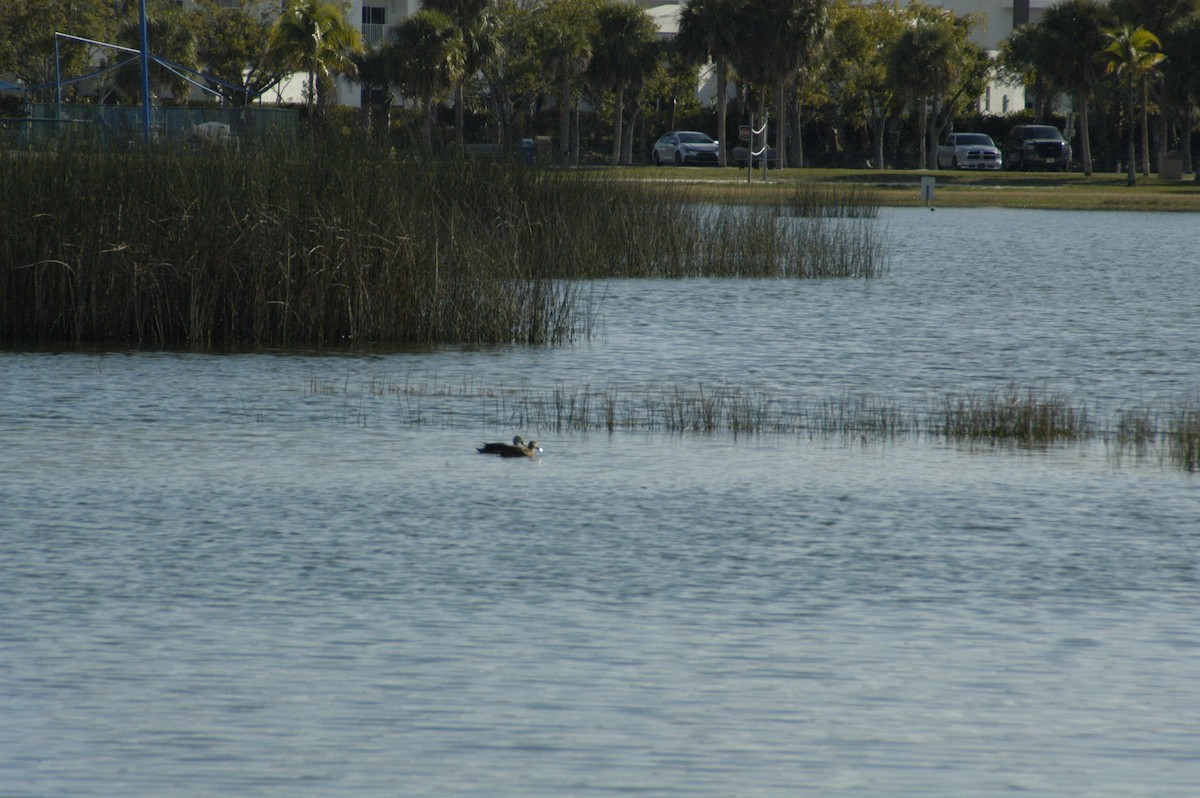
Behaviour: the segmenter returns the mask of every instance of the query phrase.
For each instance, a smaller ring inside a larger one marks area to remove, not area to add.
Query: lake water
[[[919,436],[861,443],[804,435],[676,435],[654,431],[568,432],[507,425],[519,396],[585,385],[632,392],[725,384],[813,400],[870,394],[914,405],[948,392],[998,390],[1012,383],[1066,394],[1101,418],[1126,406],[1194,400],[1200,387],[1200,221],[1193,215],[906,209],[884,211],[892,269],[878,281],[620,281],[595,288],[603,319],[597,340],[559,349],[507,348],[345,356],[0,352],[0,796],[30,796],[926,796],[1200,796],[1200,478],[1155,458],[1116,458],[1103,442],[1051,448],[965,447]],[[473,446],[517,433],[539,437],[546,452],[535,462],[481,457]]]

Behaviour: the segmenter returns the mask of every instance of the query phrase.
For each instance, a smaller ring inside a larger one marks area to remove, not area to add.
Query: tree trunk
[[[1148,80],[1144,76],[1141,81],[1141,90],[1142,98],[1140,119],[1141,127],[1142,163],[1142,175],[1148,177],[1150,173],[1149,150],[1148,105]]]
[[[716,103],[719,150],[718,155],[718,165],[723,168],[727,166],[727,151],[726,136],[727,126],[727,104],[728,70],[727,61],[723,58],[719,58],[716,65],[717,73],[717,92]]]
[[[612,153],[612,165],[617,166],[620,164],[622,149],[624,90],[623,86],[618,86],[616,90],[614,109],[614,139]]]
[[[426,152],[429,156],[433,154],[433,105],[432,100],[427,98],[423,100],[424,115],[423,124],[423,130]]]
[[[1127,143],[1127,155],[1126,182],[1128,186],[1134,186],[1136,182],[1136,155],[1134,109],[1134,95],[1135,89],[1130,85],[1127,89],[1126,107],[1127,129],[1128,136]]]
[[[570,166],[571,150],[571,114],[570,91],[570,78],[564,68],[561,80],[559,103],[559,135],[560,161],[562,166]]]
[[[464,100],[464,78],[459,78],[455,85],[455,119],[456,145],[459,156],[465,152],[465,133],[464,129],[465,125]]]
[[[1089,126],[1089,110],[1090,102],[1087,95],[1077,97],[1080,108],[1081,143],[1083,151],[1082,158],[1084,175],[1090,177],[1093,173]]]
[[[632,157],[632,153],[636,129],[642,113],[640,107],[635,103],[634,110],[631,112],[622,141],[622,148],[621,163],[625,165],[631,165],[633,161]]]
[[[776,145],[777,166],[781,169],[788,165],[786,158],[787,133],[786,100],[786,90],[787,80],[778,82],[777,90]]]
[[[882,114],[872,115],[871,124],[871,128],[873,139],[874,148],[872,168],[880,170],[884,169],[884,140],[886,132],[887,122],[887,117]]]
[[[927,168],[927,144],[926,140],[928,117],[927,97],[923,95],[918,98],[919,151],[918,168],[923,169]]]

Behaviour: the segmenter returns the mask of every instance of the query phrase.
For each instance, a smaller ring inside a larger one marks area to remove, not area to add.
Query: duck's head
[[[541,448],[536,440],[533,440],[524,445],[526,448],[533,452],[541,452],[543,448]]]
[[[524,445],[524,441],[521,435],[516,435],[513,439],[513,446],[520,446]]]

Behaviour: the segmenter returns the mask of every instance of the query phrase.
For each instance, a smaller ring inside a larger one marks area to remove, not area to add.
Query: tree
[[[1135,95],[1139,86],[1143,86],[1148,75],[1155,71],[1165,57],[1160,51],[1161,43],[1154,34],[1141,27],[1135,29],[1127,25],[1105,32],[1110,44],[1104,49],[1108,73],[1115,75],[1121,81],[1126,100],[1126,118],[1129,126],[1127,152],[1127,186],[1136,184],[1135,148],[1133,122]],[[1143,124],[1143,138],[1147,134]]]
[[[359,32],[346,22],[346,5],[328,0],[291,0],[271,31],[269,42],[270,51],[276,63],[306,74],[306,107],[310,119],[314,117],[314,111],[323,112],[325,89],[337,74],[356,76],[356,69],[352,56],[364,52],[365,46]]]
[[[910,17],[906,27],[887,55],[888,72],[895,85],[905,91],[911,100],[915,101],[918,115],[920,168],[934,168],[936,154],[927,147],[928,131],[928,112],[930,105],[948,93],[954,84],[968,31],[957,16],[950,12],[914,3],[909,9]]]
[[[59,61],[56,70],[55,53],[55,32],[61,32],[102,41],[111,41],[117,22],[117,16],[106,0],[3,0],[0,4],[0,74],[8,73],[29,87],[44,87],[33,95],[44,99],[54,97],[53,86],[59,71],[63,78],[79,77],[91,70],[92,47],[63,39],[59,44]]]
[[[1170,55],[1160,67],[1163,75],[1162,86],[1165,107],[1176,109],[1179,121],[1180,141],[1184,171],[1194,172],[1199,180],[1200,173],[1194,170],[1191,155],[1191,136],[1193,125],[1194,107],[1200,104],[1200,15],[1168,28],[1160,37],[1164,52]]]
[[[716,83],[717,138],[719,142],[719,166],[727,166],[727,115],[730,60],[737,50],[738,44],[737,34],[738,0],[691,0],[681,9],[675,46],[689,64],[702,64],[710,59],[714,63]]]
[[[455,136],[460,153],[465,145],[465,113],[464,84],[467,78],[478,73],[487,59],[494,53],[495,45],[493,35],[495,19],[491,9],[492,0],[424,0],[423,7],[443,13],[452,20],[463,43],[463,68],[454,83],[453,90],[455,101]]]
[[[824,82],[830,87],[834,102],[849,122],[868,127],[873,147],[872,166],[876,169],[884,169],[884,141],[888,123],[896,114],[900,90],[888,76],[886,55],[898,40],[904,29],[904,17],[896,5],[880,2],[865,5],[839,0],[830,9],[830,41],[823,54]]]
[[[741,0],[736,26],[739,44],[733,63],[742,77],[765,92],[773,90],[776,96],[776,148],[780,167],[786,166],[787,134],[786,119],[788,88],[800,70],[812,64],[818,46],[825,32],[827,0]]]
[[[1101,54],[1107,44],[1103,30],[1109,27],[1112,17],[1108,7],[1094,0],[1065,0],[1048,9],[1037,24],[1044,27],[1047,36],[1057,43],[1057,57],[1046,64],[1046,77],[1050,84],[1059,90],[1071,93],[1079,110],[1083,166],[1084,174],[1090,176],[1093,172],[1089,126],[1090,99],[1100,78],[1103,63]]]
[[[204,73],[233,86],[240,86],[246,91],[240,91],[221,86],[216,89],[235,105],[241,105],[279,83],[286,75],[272,57],[268,45],[273,19],[261,6],[258,0],[238,0],[232,5],[211,0],[204,0],[200,7],[202,15],[197,42],[197,57],[203,68]]]
[[[592,31],[596,23],[596,1],[592,0],[549,0],[533,14],[541,63],[555,78],[559,87],[559,147],[561,164],[568,165],[578,162],[578,148],[572,143],[571,128],[571,113],[576,101],[580,80],[583,76],[591,59]]]
[[[193,17],[180,6],[159,2],[147,8],[147,37],[151,54],[193,70],[197,68],[197,36]],[[192,85],[187,74],[166,67],[151,60],[149,82],[151,95],[169,92],[177,102],[185,100],[190,93]],[[141,47],[140,18],[136,9],[131,9],[121,22],[116,35],[116,43],[136,49]],[[118,71],[117,84],[124,95],[141,98],[141,64],[130,64]]]
[[[423,125],[425,145],[428,153],[433,151],[433,135],[434,105],[448,94],[462,74],[465,62],[465,46],[457,28],[451,19],[441,12],[423,8],[393,28],[391,38],[386,47],[386,59],[391,80],[406,95],[418,98],[423,110]]]
[[[1110,7],[1120,22],[1135,27],[1143,27],[1155,33],[1161,40],[1200,11],[1200,0],[1111,0]],[[1142,166],[1143,174],[1149,175],[1149,125],[1150,91],[1153,85],[1159,100],[1159,123],[1158,150],[1160,162],[1166,150],[1168,119],[1172,111],[1179,113],[1178,95],[1168,91],[1161,80],[1150,81],[1149,76],[1141,81],[1142,99],[1141,108],[1143,133],[1142,144]],[[1174,60],[1173,47],[1164,47],[1164,51],[1170,55],[1168,61]],[[1181,46],[1188,47],[1187,41],[1178,41]],[[1152,76],[1162,78],[1164,74],[1160,72]]]
[[[1042,24],[1026,24],[1017,28],[1000,42],[997,66],[998,72],[1009,79],[1023,83],[1027,93],[1032,93],[1034,100],[1033,105],[1037,118],[1044,119],[1048,116],[1051,97],[1050,85],[1047,77],[1053,70],[1053,63],[1058,57],[1058,44]]]
[[[530,116],[534,101],[540,90],[543,71],[541,67],[540,52],[535,36],[534,12],[522,0],[498,0],[493,9],[494,21],[491,56],[482,62],[481,71],[487,90],[488,99],[499,131],[502,146],[510,152],[514,146],[516,129]]]
[[[600,91],[613,93],[613,131],[612,166],[620,165],[623,150],[624,102],[627,87],[640,82],[654,69],[659,53],[657,29],[652,20],[643,10],[627,2],[607,2],[597,9],[590,48],[592,55],[587,71],[590,82]]]

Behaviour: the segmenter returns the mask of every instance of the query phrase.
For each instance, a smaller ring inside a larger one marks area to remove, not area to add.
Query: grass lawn
[[[1179,181],[1139,176],[1135,186],[1126,186],[1124,173],[1096,173],[1086,178],[1082,173],[927,171],[918,170],[800,169],[771,170],[764,184],[761,169],[755,171],[748,183],[746,169],[689,167],[626,167],[594,169],[600,175],[661,182],[665,185],[685,184],[701,197],[738,202],[767,201],[791,190],[798,181],[815,181],[833,184],[854,184],[876,188],[882,206],[924,206],[920,196],[921,177],[932,176],[936,179],[934,207],[1001,207],[1053,209],[1200,212],[1200,184],[1189,174]]]

